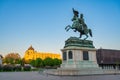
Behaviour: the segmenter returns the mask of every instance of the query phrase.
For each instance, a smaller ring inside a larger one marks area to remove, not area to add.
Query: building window
[[[89,60],[89,58],[88,51],[83,51],[83,60]]]
[[[63,52],[63,60],[66,60],[67,59],[67,55],[66,52]]]
[[[29,51],[27,54],[29,55]]]
[[[69,59],[72,59],[73,57],[72,51],[69,51],[68,54]]]

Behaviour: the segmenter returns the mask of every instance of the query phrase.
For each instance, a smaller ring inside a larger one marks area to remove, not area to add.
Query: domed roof
[[[34,50],[34,47],[33,49],[32,45],[27,49],[30,50]]]

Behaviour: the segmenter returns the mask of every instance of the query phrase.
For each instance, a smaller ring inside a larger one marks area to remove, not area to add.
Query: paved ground
[[[100,75],[94,76],[96,75],[92,76],[54,76],[40,73],[36,72],[0,72],[0,80],[120,80],[120,75]]]

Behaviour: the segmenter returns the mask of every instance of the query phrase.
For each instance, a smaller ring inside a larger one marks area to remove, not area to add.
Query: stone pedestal
[[[96,50],[94,46],[93,47],[93,42],[89,40],[82,40],[76,37],[71,37],[65,41],[65,45],[63,49],[61,50],[62,52],[62,57],[63,55],[62,60],[63,58],[62,62],[61,67],[53,72],[53,74],[58,75],[84,75],[99,74],[103,74],[103,73],[102,69],[99,68],[97,63],[96,54]]]
[[[87,75],[96,74],[100,74],[104,73],[102,71],[102,69],[100,69],[97,63],[96,54],[96,50],[94,46],[93,45],[93,41],[87,40],[82,40],[76,37],[71,37],[65,41],[65,45],[63,49],[62,50],[61,49],[63,58],[62,62],[63,61],[60,68],[58,70],[59,74],[58,72],[58,75]]]
[[[77,47],[69,47],[62,49],[63,61],[61,65],[61,68],[65,68],[63,69],[67,68],[65,69],[71,68],[69,69],[74,68],[91,68],[96,67],[94,68],[98,67],[98,65],[96,59],[96,49],[95,48],[91,48]]]

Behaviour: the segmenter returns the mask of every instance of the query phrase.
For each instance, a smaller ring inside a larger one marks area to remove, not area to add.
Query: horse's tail
[[[92,38],[92,31],[93,30],[89,29],[89,34]]]

